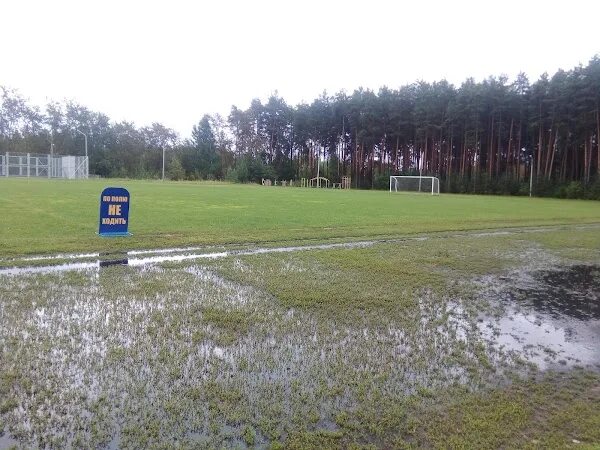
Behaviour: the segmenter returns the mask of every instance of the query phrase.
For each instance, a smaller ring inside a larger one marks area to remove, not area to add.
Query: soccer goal
[[[429,193],[432,195],[439,195],[439,180],[437,177],[423,176],[390,176],[390,192],[418,192]]]

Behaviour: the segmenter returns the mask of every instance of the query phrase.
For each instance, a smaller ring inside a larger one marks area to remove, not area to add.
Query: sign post
[[[99,235],[104,237],[127,236],[132,235],[128,231],[129,219],[128,219],[130,200],[130,194],[126,189],[122,188],[109,187],[104,189],[101,194],[100,201]]]

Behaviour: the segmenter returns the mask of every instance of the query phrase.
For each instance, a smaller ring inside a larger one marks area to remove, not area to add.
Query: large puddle
[[[505,351],[518,353],[525,359],[536,364],[542,369],[579,366],[600,369],[600,266],[576,265],[564,269],[521,274],[505,278],[487,294],[491,300],[498,300],[503,313],[495,318],[484,317],[479,323],[479,327],[488,340],[492,341]]]

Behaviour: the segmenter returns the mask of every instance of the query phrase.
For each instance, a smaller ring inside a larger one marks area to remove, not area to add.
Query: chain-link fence
[[[89,164],[88,157],[80,156],[13,153],[6,152],[5,154],[0,155],[0,176],[9,177],[35,177],[75,179],[88,178],[89,174]]]

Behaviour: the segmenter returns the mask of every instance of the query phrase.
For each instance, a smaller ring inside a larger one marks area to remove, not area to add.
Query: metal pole
[[[88,156],[88,151],[87,136],[86,134],[78,129],[75,129],[75,131],[83,135],[84,137],[84,145],[86,159]]]
[[[77,129],[74,130],[76,131],[84,136],[84,148],[86,161],[85,174],[85,178],[88,178],[89,174],[89,164],[88,151],[88,147],[87,134]]]
[[[318,150],[317,167],[318,168],[317,175],[317,187],[320,188],[320,149]]]
[[[533,157],[532,155],[530,158],[530,182],[529,197],[532,197],[532,193],[533,175],[533,166],[534,162]]]
[[[420,162],[419,166],[420,170],[419,181],[419,192],[421,192],[422,175],[423,161],[423,152],[421,152],[420,157]]]
[[[163,145],[162,150],[162,181],[164,181],[165,171],[165,148]]]

